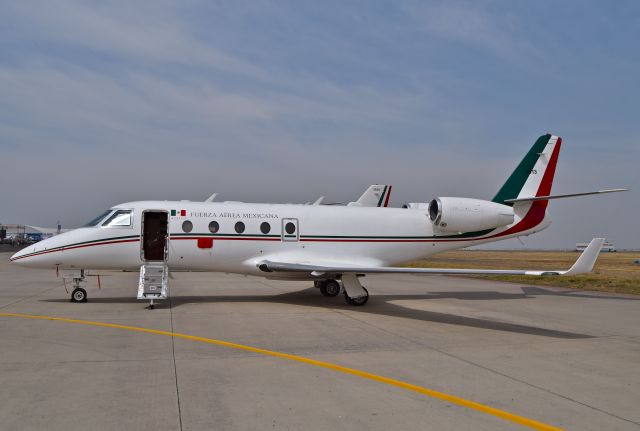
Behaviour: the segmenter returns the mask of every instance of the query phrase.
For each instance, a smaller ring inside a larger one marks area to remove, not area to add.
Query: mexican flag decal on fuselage
[[[172,209],[171,212],[171,216],[173,217],[177,216],[186,217],[186,210],[182,209],[183,210],[178,210]]]

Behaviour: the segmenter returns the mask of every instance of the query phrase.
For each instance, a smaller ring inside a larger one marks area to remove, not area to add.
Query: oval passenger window
[[[235,225],[235,230],[238,234],[242,234],[245,230],[245,225],[244,223],[239,221]]]
[[[188,233],[192,231],[193,227],[193,225],[191,221],[187,220],[182,223],[182,230],[186,233]]]
[[[260,225],[260,229],[263,234],[268,234],[270,231],[271,227],[269,223],[268,222],[264,222]]]
[[[294,234],[296,230],[295,224],[291,222],[288,222],[285,226],[285,230],[287,234]]]
[[[215,221],[211,221],[208,226],[211,233],[217,233],[219,230],[219,223]]]

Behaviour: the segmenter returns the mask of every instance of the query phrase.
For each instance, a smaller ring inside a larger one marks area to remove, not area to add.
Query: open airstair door
[[[141,245],[141,257],[143,264],[140,269],[140,273],[138,294],[137,299],[150,300],[150,308],[153,309],[154,305],[154,299],[166,299],[168,294],[168,267],[167,263],[168,253],[168,211],[148,210],[142,212]]]

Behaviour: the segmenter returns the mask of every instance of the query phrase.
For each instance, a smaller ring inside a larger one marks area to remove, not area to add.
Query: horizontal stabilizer
[[[321,263],[315,264],[307,262],[302,263],[292,262],[263,261],[257,264],[259,269],[265,272],[291,272],[308,273],[315,277],[323,277],[328,275],[351,274],[349,273],[364,274],[393,273],[424,274],[463,275],[521,275],[532,276],[555,275],[573,275],[591,272],[604,242],[604,238],[594,238],[569,270],[524,270],[458,269],[434,268],[386,267],[352,265],[346,262],[342,264],[328,263]]]
[[[627,191],[630,189],[610,189],[608,190],[604,190],[578,193],[558,195],[541,196],[518,198],[512,199],[508,199],[503,202],[507,203],[526,202],[549,200],[565,198],[582,196],[611,193]]]

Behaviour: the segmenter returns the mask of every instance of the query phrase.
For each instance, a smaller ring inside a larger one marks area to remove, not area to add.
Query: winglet
[[[605,240],[604,238],[593,238],[587,247],[570,269],[561,275],[573,275],[591,272],[600,252]]]

